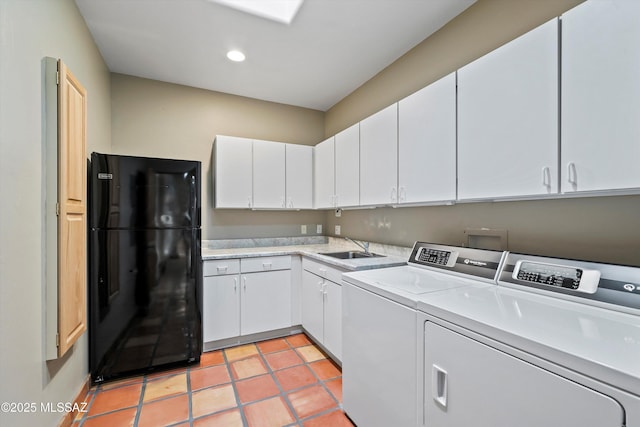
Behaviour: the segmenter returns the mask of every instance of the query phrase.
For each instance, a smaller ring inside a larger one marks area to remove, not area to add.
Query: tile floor
[[[342,392],[341,371],[303,333],[287,337],[205,353],[198,365],[121,380],[93,387],[86,397],[88,412],[77,415],[72,427],[130,426],[151,427],[169,426],[278,427],[282,426],[327,427],[354,426],[341,410]]]

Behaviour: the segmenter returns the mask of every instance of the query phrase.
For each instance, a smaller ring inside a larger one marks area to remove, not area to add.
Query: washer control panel
[[[512,278],[522,281],[578,291],[592,294],[597,291],[601,273],[597,270],[586,269],[570,266],[557,265],[525,260],[520,260],[516,264],[512,274]]]
[[[415,261],[425,264],[430,264],[442,266],[451,267],[455,266],[458,255],[458,252],[456,251],[443,250],[425,247],[421,247],[415,258]]]

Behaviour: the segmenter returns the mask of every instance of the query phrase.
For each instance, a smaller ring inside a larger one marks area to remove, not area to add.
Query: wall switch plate
[[[307,234],[307,226],[305,225],[301,225],[301,234]]]
[[[335,233],[336,235],[340,235],[341,233],[341,226],[339,225],[335,225]]]
[[[316,228],[316,233],[318,234],[322,234],[322,224],[318,224]]]

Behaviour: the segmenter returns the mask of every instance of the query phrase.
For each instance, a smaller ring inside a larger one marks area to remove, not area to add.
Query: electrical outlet
[[[317,224],[316,231],[317,234],[322,234],[322,224]]]
[[[307,234],[307,226],[305,225],[301,225],[301,234]]]
[[[335,225],[335,235],[340,235],[341,233],[341,226],[339,225]]]

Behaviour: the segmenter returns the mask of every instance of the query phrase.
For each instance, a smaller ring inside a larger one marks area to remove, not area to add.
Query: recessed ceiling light
[[[290,24],[294,18],[304,0],[209,0],[241,11],[282,23]]]
[[[232,50],[227,53],[227,58],[232,61],[237,62],[241,62],[245,60],[245,55],[241,52],[237,50]]]

